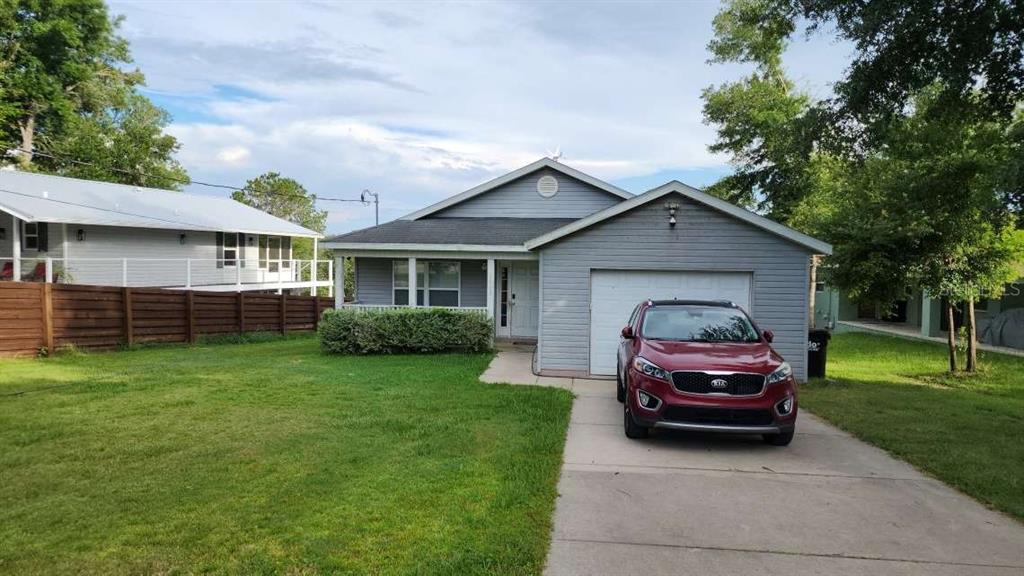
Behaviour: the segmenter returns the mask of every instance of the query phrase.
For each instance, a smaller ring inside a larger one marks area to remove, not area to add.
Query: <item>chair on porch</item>
[[[0,281],[8,281],[13,279],[13,262],[6,262],[3,266],[2,271],[0,271]]]
[[[46,268],[45,264],[40,262],[36,264],[36,265],[32,271],[29,275],[23,275],[23,280],[32,282],[36,282],[45,281],[46,273]]]

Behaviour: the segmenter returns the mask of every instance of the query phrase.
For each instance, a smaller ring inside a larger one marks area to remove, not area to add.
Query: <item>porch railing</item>
[[[22,258],[0,257],[0,281],[67,283],[130,287],[153,287],[195,289],[252,287],[258,285],[262,288],[333,287],[334,276],[333,261],[232,259],[170,258]]]
[[[387,310],[402,310],[411,308],[407,305],[378,305],[345,303],[342,308],[366,311]],[[419,306],[419,308],[440,308],[458,311],[465,311],[487,314],[487,307],[453,306]]]

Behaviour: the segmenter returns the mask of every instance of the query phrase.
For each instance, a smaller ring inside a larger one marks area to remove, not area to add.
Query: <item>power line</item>
[[[39,150],[28,150],[18,147],[8,149],[8,153],[13,152],[43,156],[54,160],[68,162],[79,165],[95,167],[137,177],[153,179],[162,179],[186,185],[199,185],[214,188],[245,192],[254,190],[250,188],[216,183],[198,181],[186,178],[181,178],[165,175],[153,175],[142,172],[101,165],[95,162],[80,160]],[[358,199],[323,197],[315,195],[317,201],[362,203],[367,206],[371,203],[362,197]],[[265,192],[276,195],[296,198],[297,194],[289,194],[271,190]]]

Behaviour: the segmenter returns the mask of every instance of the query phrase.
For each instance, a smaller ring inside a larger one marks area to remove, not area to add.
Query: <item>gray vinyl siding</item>
[[[179,239],[183,231],[68,224],[69,272],[74,283],[89,284],[120,285],[122,280],[121,259],[128,258],[129,286],[182,286],[186,284],[186,263],[191,259],[191,284],[195,287],[234,283],[238,273],[234,267],[217,268],[216,234],[212,232],[187,231],[184,245]],[[259,273],[255,246],[242,251],[240,258],[252,259],[241,269],[243,282],[255,282]],[[80,229],[84,231],[85,239],[78,242],[76,233]]]
[[[393,287],[393,258],[355,258],[356,290],[356,303],[371,305],[391,305],[393,301],[392,293]],[[484,260],[460,260],[461,265],[460,296],[460,304],[464,307],[486,307],[486,272],[483,268]]]
[[[581,218],[622,201],[622,199],[605,191],[555,171],[545,168],[436,213],[429,217],[492,217],[515,218]],[[551,198],[542,197],[537,191],[537,182],[543,175],[551,175],[559,181],[559,191]]]
[[[393,259],[367,258],[355,258],[356,292],[356,303],[361,304],[384,305],[391,305],[393,301],[392,291],[393,287]]]
[[[460,305],[466,307],[485,307],[487,303],[486,285],[487,286],[486,262],[479,260],[461,260],[461,288]]]
[[[128,285],[136,287],[184,286],[188,277],[186,267],[191,259],[191,284],[195,288],[236,283],[238,272],[233,266],[217,267],[216,232],[187,231],[184,245],[179,238],[182,231],[174,230],[67,224],[67,253],[64,254],[63,224],[49,223],[48,228],[49,248],[47,252],[22,250],[22,269],[25,274],[35,263],[31,258],[52,258],[54,271],[63,282],[86,284],[120,286],[123,281],[123,261],[128,258]],[[277,280],[277,274],[270,276],[258,268],[257,235],[246,235],[246,245],[239,248],[239,258],[247,260],[241,268],[241,278],[244,283]],[[1,249],[0,256],[10,256],[12,239],[9,231]],[[80,229],[84,235],[84,240],[78,240]]]
[[[539,363],[541,370],[589,371],[590,271],[597,269],[724,271],[752,272],[753,278],[751,305],[754,318],[762,327],[775,331],[774,348],[791,363],[799,380],[806,380],[806,348],[809,253],[805,249],[774,235],[678,195],[670,197],[681,204],[676,228],[670,228],[664,204],[668,197],[652,202],[542,248],[541,270],[544,286],[541,295],[541,346]]]

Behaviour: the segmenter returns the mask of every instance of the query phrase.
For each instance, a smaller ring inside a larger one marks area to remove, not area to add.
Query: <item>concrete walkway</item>
[[[622,432],[622,406],[614,398],[614,382],[593,380],[539,379],[530,373],[529,353],[512,356],[501,353],[487,374],[505,376],[505,381],[530,380],[572,389],[577,395],[568,434],[546,575],[642,575],[649,576],[686,574],[719,575],[753,573],[791,576],[807,574],[989,575],[1024,574],[1024,525],[985,507],[907,465],[804,412],[799,417],[797,436],[788,448],[765,446],[759,438],[672,433],[660,433],[645,441],[626,440]]]

